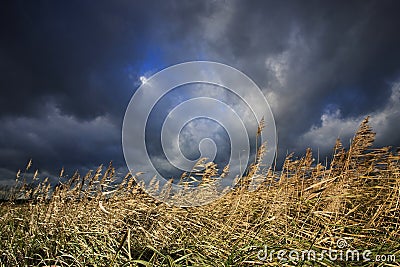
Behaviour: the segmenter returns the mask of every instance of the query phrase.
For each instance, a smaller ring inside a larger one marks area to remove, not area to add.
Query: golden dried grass
[[[292,154],[288,155],[280,173],[272,170],[260,175],[258,165],[266,147],[261,146],[247,176],[240,179],[239,185],[222,198],[206,206],[185,208],[172,207],[157,201],[145,194],[136,181],[140,173],[126,175],[119,183],[115,183],[116,175],[112,163],[103,172],[103,166],[81,177],[77,172],[66,182],[58,185],[52,192],[48,182],[44,180],[33,189],[24,183],[19,186],[16,196],[25,196],[28,200],[23,204],[15,204],[15,198],[0,206],[1,221],[0,226],[0,266],[41,266],[54,264],[60,266],[280,266],[377,266],[377,262],[346,262],[329,260],[280,262],[275,258],[271,261],[261,261],[256,254],[266,245],[272,249],[322,250],[335,247],[337,240],[345,239],[351,249],[370,250],[375,254],[392,254],[400,258],[400,155],[389,148],[371,148],[375,136],[365,118],[347,151],[338,139],[335,145],[331,163],[329,167],[313,161],[312,152],[309,148],[303,157],[295,158]],[[211,186],[216,181],[217,165],[200,161],[198,173],[205,178],[199,184]],[[247,190],[252,179],[261,175],[266,179],[256,191]],[[194,172],[182,176],[181,183],[191,183]],[[396,266],[398,262],[387,262],[388,266]],[[168,187],[162,189],[168,194]],[[28,165],[23,175],[30,169]]]

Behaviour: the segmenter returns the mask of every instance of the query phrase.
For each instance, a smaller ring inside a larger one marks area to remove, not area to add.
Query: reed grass
[[[241,177],[237,187],[218,200],[206,206],[185,208],[173,207],[157,201],[143,192],[136,182],[140,173],[126,175],[119,183],[112,163],[106,168],[102,166],[82,176],[78,172],[53,190],[45,179],[33,187],[22,181],[30,166],[18,174],[18,185],[9,201],[0,204],[0,266],[384,266],[399,266],[400,252],[400,154],[388,147],[372,148],[375,135],[365,118],[347,150],[338,139],[334,148],[330,167],[314,161],[311,149],[307,149],[305,156],[295,158],[293,154],[288,155],[280,173],[271,169],[265,173],[260,173],[258,163],[265,147],[261,146],[256,160],[246,177]],[[320,251],[336,247],[338,239],[345,240],[350,249],[371,250],[373,255],[395,255],[398,260],[393,262],[333,261],[328,258],[312,261],[281,261],[276,258],[263,261],[256,255],[266,246],[277,251],[281,249],[311,250]],[[208,190],[215,182],[216,166],[202,161],[205,180],[199,184]],[[248,190],[252,180],[261,176],[266,179],[257,190]],[[193,176],[186,173],[181,179],[182,184]],[[18,204],[17,199],[26,198],[25,204]],[[35,173],[35,180],[41,174]]]

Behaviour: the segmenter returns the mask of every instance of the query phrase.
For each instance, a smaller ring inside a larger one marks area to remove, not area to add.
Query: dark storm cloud
[[[183,17],[202,10],[203,4],[188,5],[151,1],[120,1],[116,3],[105,1],[72,1],[66,2],[42,1],[35,2],[23,1],[1,2],[0,15],[0,80],[1,96],[0,100],[1,138],[0,162],[5,168],[2,177],[8,178],[10,173],[15,172],[32,156],[37,167],[54,172],[64,166],[70,170],[93,168],[97,164],[114,160],[116,164],[123,165],[120,135],[121,124],[125,109],[133,92],[138,85],[138,77],[144,74],[149,75],[175,62],[171,60],[167,62],[165,50],[176,44],[165,41],[171,37],[170,32],[182,25],[175,17],[176,12],[180,13]]]
[[[90,168],[94,168],[100,163],[106,163],[112,159],[118,159],[117,163],[121,166],[120,155],[120,148],[119,127],[112,122],[110,116],[101,116],[89,121],[80,121],[71,116],[62,115],[58,109],[53,106],[47,106],[48,116],[38,118],[22,117],[13,117],[0,119],[2,130],[0,133],[0,145],[2,148],[0,155],[0,161],[7,163],[7,167],[14,171],[14,175],[18,169],[23,169],[25,164],[29,158],[33,158],[34,168],[38,167],[42,171],[58,172],[64,165],[70,172],[83,167]]]
[[[48,97],[55,98],[62,111],[80,117],[92,117],[110,112],[121,111],[132,93],[133,84],[128,75],[140,75],[139,71],[150,71],[141,69],[143,65],[157,70],[167,66],[158,58],[154,58],[155,51],[147,51],[153,46],[161,55],[163,47],[156,36],[167,28],[166,21],[160,21],[163,12],[172,8],[162,2],[146,1],[138,2],[124,1],[114,4],[107,1],[73,1],[65,2],[43,1],[36,2],[22,1],[15,1],[3,4],[1,10],[1,26],[2,39],[0,47],[0,68],[2,73],[0,83],[2,89],[1,110],[3,114],[14,114],[31,115],[34,111],[39,110]],[[133,66],[132,73],[123,72],[129,66]],[[148,59],[156,61],[149,65]],[[117,103],[124,100],[123,104]]]
[[[230,14],[229,22],[224,22],[225,26],[224,36],[213,40],[226,57],[232,56],[241,67],[264,88],[276,117],[281,149],[298,150],[307,145],[299,141],[299,136],[306,133],[315,125],[321,125],[320,117],[332,108],[340,110],[340,116],[355,118],[384,109],[391,95],[392,84],[398,77],[400,66],[400,37],[397,33],[397,28],[400,24],[397,13],[399,4],[390,1],[336,2],[290,2],[284,1],[276,2],[260,1],[245,5],[241,2],[237,2],[226,12]],[[330,143],[329,137],[339,134],[339,130],[324,138]],[[397,145],[396,140],[385,140]]]
[[[348,138],[363,116],[371,114],[378,132],[378,142],[393,145],[400,145],[395,129],[399,116],[398,85],[400,66],[399,4],[395,1],[155,1],[66,1],[11,1],[0,3],[0,122],[0,172],[9,175],[32,157],[39,167],[52,171],[66,165],[73,169],[87,169],[114,159],[118,165],[123,165],[120,132],[123,115],[130,98],[139,84],[138,79],[141,75],[149,76],[167,66],[190,60],[212,60],[225,63],[244,71],[263,89],[274,113],[278,131],[280,159],[288,149],[300,153],[308,144],[327,153],[337,136]]]

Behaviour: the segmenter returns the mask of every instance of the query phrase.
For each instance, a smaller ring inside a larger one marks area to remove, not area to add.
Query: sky
[[[400,146],[400,33],[399,1],[237,1],[220,0],[198,1],[126,1],[17,1],[0,1],[0,184],[12,184],[18,169],[23,169],[30,158],[42,176],[56,176],[63,166],[70,175],[76,170],[84,172],[111,161],[121,174],[127,171],[122,151],[121,136],[123,118],[130,99],[141,84],[141,77],[149,77],[171,65],[194,60],[214,61],[229,65],[245,73],[259,86],[267,99],[275,118],[278,141],[278,164],[289,151],[301,156],[308,146],[322,159],[330,156],[336,138],[341,138],[346,146],[365,115],[371,116],[371,123],[377,134],[376,146]],[[217,159],[224,163],[229,149],[226,132],[217,124],[203,119],[188,124],[180,141],[183,153],[190,158],[198,157],[197,143],[203,138],[214,138],[218,148]],[[162,152],[158,140],[161,113],[165,115],[175,104],[201,92],[225,99],[229,103],[235,103],[216,89],[201,90],[192,88],[192,92],[174,92],[158,104],[152,115],[147,138],[155,143],[148,148],[155,158]]]

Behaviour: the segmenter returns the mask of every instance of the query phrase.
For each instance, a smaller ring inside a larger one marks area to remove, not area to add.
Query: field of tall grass
[[[340,141],[336,142],[329,166],[313,161],[312,151],[308,149],[304,156],[296,158],[289,154],[279,172],[271,170],[263,174],[266,179],[257,190],[253,191],[247,189],[252,173],[240,180],[239,185],[220,199],[206,206],[182,208],[169,206],[145,194],[136,183],[136,174],[129,174],[120,182],[116,183],[117,177],[111,164],[107,169],[100,166],[97,170],[82,176],[77,173],[53,190],[47,181],[39,182],[37,173],[33,173],[35,187],[23,182],[24,172],[30,172],[29,167],[17,175],[19,180],[9,201],[0,204],[0,266],[400,266],[400,154],[389,147],[372,148],[375,135],[370,128],[367,118],[362,122],[349,147],[345,149]]]

